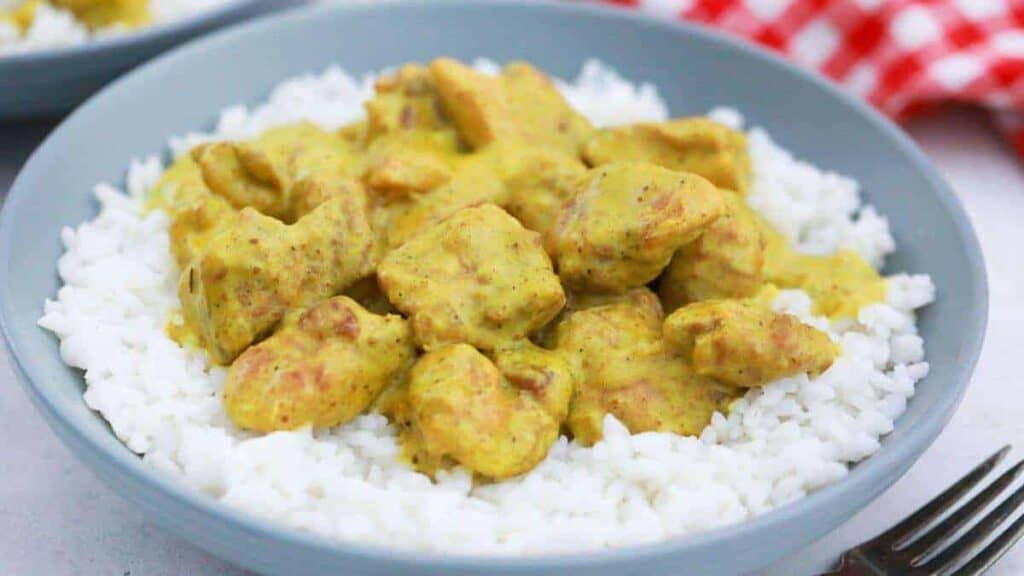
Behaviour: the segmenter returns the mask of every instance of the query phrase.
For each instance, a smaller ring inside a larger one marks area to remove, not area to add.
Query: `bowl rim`
[[[258,3],[262,0],[225,0],[214,6],[204,9],[198,12],[163,22],[145,26],[140,29],[97,38],[90,38],[81,43],[4,54],[0,54],[0,69],[6,66],[42,66],[69,58],[86,58],[99,57],[129,46],[155,43],[209,25],[213,25],[225,18],[251,5]]]
[[[158,492],[189,512],[232,524],[236,530],[314,552],[432,570],[567,569],[659,557],[721,543],[740,541],[760,533],[768,533],[858,489],[885,483],[886,474],[912,463],[934,440],[952,416],[968,386],[984,340],[989,300],[986,271],[980,245],[960,200],[922,152],[903,131],[864,102],[817,74],[762,48],[698,24],[666,19],[621,7],[549,0],[409,0],[399,3],[362,0],[345,4],[314,5],[266,16],[190,41],[165,53],[119,78],[88,99],[51,132],[18,173],[0,214],[0,264],[12,261],[12,241],[14,214],[32,193],[25,181],[42,167],[69,126],[109,92],[119,90],[154,68],[177,61],[188,60],[219,43],[275,27],[300,26],[329,12],[350,13],[408,7],[427,9],[440,5],[482,5],[517,10],[555,11],[601,19],[626,20],[630,25],[666,29],[672,33],[692,35],[705,42],[723,45],[779,73],[790,74],[820,90],[854,112],[892,141],[927,182],[935,197],[953,221],[969,262],[970,288],[979,297],[963,333],[965,343],[955,386],[943,392],[932,409],[922,415],[916,427],[885,443],[879,451],[851,469],[848,475],[802,498],[736,524],[650,543],[578,552],[515,556],[436,553],[333,538],[299,529],[238,510],[193,489],[146,464],[120,441],[105,443],[80,426],[48,389],[36,382],[42,377],[34,360],[22,351],[10,325],[13,311],[6,284],[0,283],[0,329],[10,350],[19,382],[41,410],[51,419],[65,427],[75,442],[89,450],[93,456],[146,490]]]

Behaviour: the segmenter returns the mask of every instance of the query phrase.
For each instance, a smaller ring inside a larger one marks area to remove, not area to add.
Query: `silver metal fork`
[[[1024,534],[1024,515],[1018,518],[979,551],[988,539],[1024,502],[1024,486],[1019,487],[965,532],[958,534],[998,496],[1006,491],[1024,469],[1024,461],[1018,462],[932,527],[933,522],[950,510],[998,466],[1010,450],[1010,446],[1005,446],[986,460],[944,492],[929,502],[906,519],[882,534],[844,553],[839,568],[821,576],[923,576],[942,575],[969,576],[982,574],[999,560]]]

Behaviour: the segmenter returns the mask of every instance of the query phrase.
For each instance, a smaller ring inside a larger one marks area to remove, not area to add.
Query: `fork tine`
[[[1024,470],[1024,460],[1006,471],[984,489],[936,526],[930,529],[905,549],[899,551],[910,558],[913,563],[919,562],[932,553],[938,550],[950,542],[950,538],[972,519],[978,515],[993,499],[1004,491]]]
[[[869,543],[874,544],[883,544],[896,548],[902,546],[914,534],[957,502],[962,496],[968,492],[1001,462],[1010,450],[1010,446],[1006,445],[983,462],[945,491],[930,501],[906,519],[875,538]]]
[[[949,568],[972,552],[1010,516],[1016,511],[1024,500],[1024,486],[1021,486],[1010,496],[975,524],[970,530],[924,565],[925,573],[936,573],[941,570]]]
[[[956,572],[954,576],[979,576],[983,574],[997,562],[1008,550],[1014,546],[1024,533],[1024,516],[1021,516],[981,552]]]

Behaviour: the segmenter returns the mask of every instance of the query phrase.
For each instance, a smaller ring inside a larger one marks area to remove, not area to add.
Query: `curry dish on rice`
[[[439,59],[426,66],[410,64],[379,80],[364,121],[331,132],[303,123],[273,128],[251,140],[202,144],[174,163],[154,190],[149,204],[171,216],[171,249],[181,270],[179,311],[167,328],[180,344],[204,348],[212,362],[229,367],[222,395],[226,413],[238,427],[259,432],[340,425],[367,411],[381,412],[398,428],[407,462],[428,475],[459,464],[487,482],[523,474],[539,464],[562,433],[587,446],[601,439],[603,416],[611,413],[633,433],[655,431],[694,436],[747,390],[786,376],[826,371],[840,351],[827,334],[771,307],[778,289],[798,288],[812,297],[814,313],[837,320],[854,317],[862,306],[885,300],[886,283],[864,259],[846,250],[825,257],[801,253],[745,203],[751,176],[745,135],[703,117],[596,129],[569,105],[546,75],[526,63],[509,63],[494,77],[450,59]]]
[[[152,18],[147,0],[25,0],[16,2],[9,8],[0,8],[0,22],[12,25],[20,34],[24,34],[34,23],[41,5],[48,4],[55,8],[67,10],[90,31],[114,27],[126,29],[134,29],[142,27],[150,23]]]

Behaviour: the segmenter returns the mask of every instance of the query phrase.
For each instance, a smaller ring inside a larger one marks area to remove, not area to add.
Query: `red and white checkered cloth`
[[[1024,0],[602,0],[607,2],[706,24],[755,41],[819,71],[864,98],[891,117],[901,121],[918,112],[949,102],[975,104],[990,109],[1020,155],[1024,159]]]

